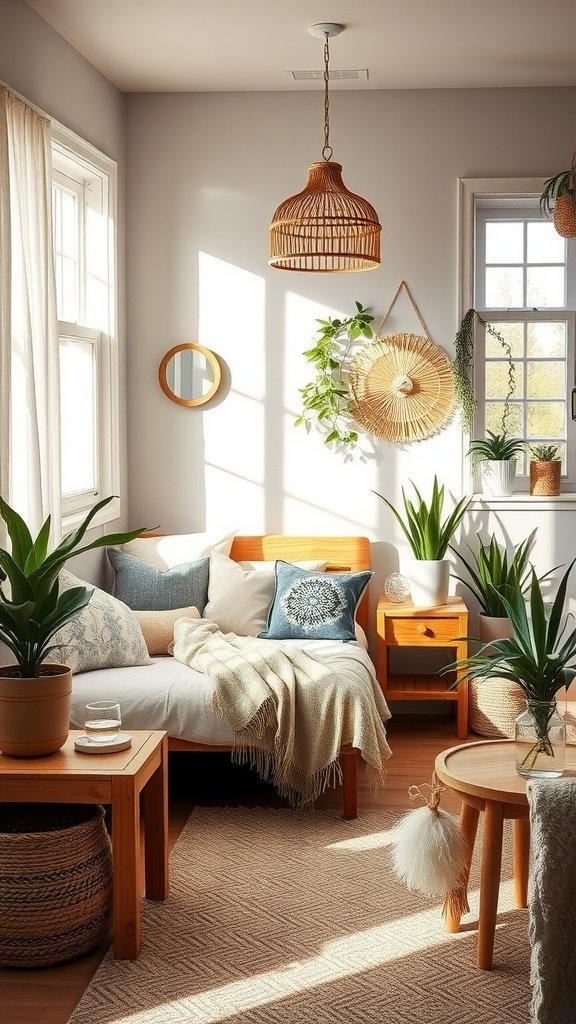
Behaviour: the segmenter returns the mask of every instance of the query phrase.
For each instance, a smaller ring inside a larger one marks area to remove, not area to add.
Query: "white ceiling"
[[[316,70],[322,67],[322,40],[312,38],[307,30],[312,23],[328,21],[346,24],[346,33],[331,41],[330,65],[333,70],[368,69],[368,80],[334,82],[334,88],[357,89],[559,86],[576,86],[576,0],[27,0],[34,9],[122,91],[271,91],[322,88],[319,82],[296,82],[285,77],[284,70]]]

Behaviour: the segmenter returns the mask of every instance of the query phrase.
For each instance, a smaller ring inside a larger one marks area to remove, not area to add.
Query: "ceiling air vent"
[[[352,69],[348,70],[329,70],[329,80],[333,81],[344,80],[351,80],[368,79],[368,69]],[[285,77],[298,81],[322,80],[324,71],[319,69],[317,70],[284,70]]]

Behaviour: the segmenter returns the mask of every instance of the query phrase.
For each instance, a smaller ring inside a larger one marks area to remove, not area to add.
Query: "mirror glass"
[[[200,405],[206,402],[215,394],[220,382],[220,366],[214,353],[194,343],[186,343],[170,350],[163,358],[159,371],[160,384],[166,395],[179,404],[190,406]]]

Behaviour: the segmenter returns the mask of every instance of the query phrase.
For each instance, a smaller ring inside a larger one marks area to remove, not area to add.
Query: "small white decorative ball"
[[[410,588],[408,579],[400,573],[392,573],[386,580],[384,584],[384,593],[388,600],[395,603],[402,603],[410,598]]]

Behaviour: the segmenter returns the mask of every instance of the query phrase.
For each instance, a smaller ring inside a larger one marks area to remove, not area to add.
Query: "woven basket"
[[[0,819],[0,965],[7,967],[41,967],[61,962],[78,956],[97,946],[108,933],[111,922],[112,888],[112,860],[110,842],[104,824],[104,808],[95,805],[3,804]]]
[[[536,496],[556,496],[560,495],[561,474],[561,463],[559,460],[549,461],[532,460],[529,465],[530,481],[530,494]]]
[[[563,237],[570,238],[576,237],[576,195],[568,193],[558,196],[554,202],[554,211],[553,216],[554,226],[558,234]]]
[[[469,724],[471,731],[485,737],[494,738],[514,738],[514,720],[525,710],[526,704],[525,695],[520,686],[500,677],[491,679],[470,679],[469,684]]]

